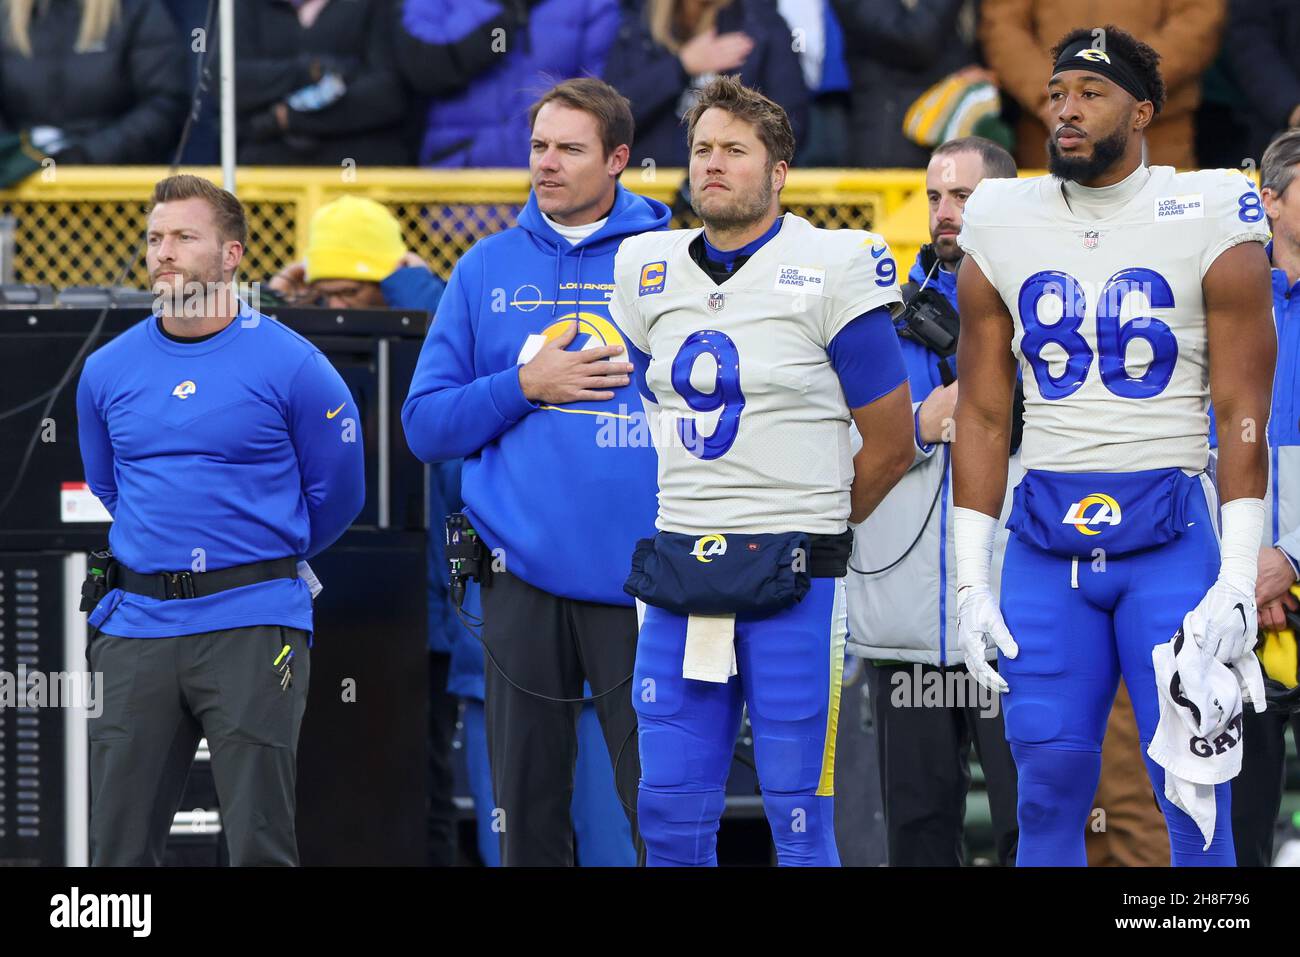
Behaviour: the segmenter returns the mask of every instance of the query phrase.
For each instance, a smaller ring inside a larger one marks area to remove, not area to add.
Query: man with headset
[[[967,755],[973,742],[984,770],[999,863],[1013,864],[1017,838],[1015,769],[1004,736],[998,696],[983,691],[967,674],[957,645],[955,587],[953,571],[950,445],[955,438],[952,421],[959,385],[956,376],[956,274],[964,254],[956,242],[965,200],[983,178],[1015,178],[1015,161],[1002,147],[984,138],[968,137],[945,142],[932,155],[926,175],[931,243],[922,247],[903,290],[909,307],[898,326],[913,399],[916,455],[908,473],[856,531],[854,554],[846,584],[850,633],[848,650],[864,658],[871,686],[890,866],[960,865],[963,861],[963,822],[970,779]],[[1007,536],[1001,533],[996,562]]]

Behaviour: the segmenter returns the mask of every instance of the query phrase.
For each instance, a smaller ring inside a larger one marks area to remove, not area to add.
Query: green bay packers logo
[[[187,399],[196,392],[196,385],[194,381],[190,380],[185,380],[176,386],[172,391],[172,395],[182,400]]]
[[[616,327],[609,319],[591,312],[574,312],[561,317],[553,322],[539,333],[529,335],[521,348],[517,362],[524,363],[530,361],[545,344],[559,338],[568,332],[575,320],[578,324],[577,333],[567,349],[573,351],[611,345],[625,346],[625,342]]]
[[[714,557],[720,557],[726,553],[727,547],[725,536],[718,534],[708,534],[697,539],[690,554],[703,563],[710,563]]]
[[[1061,523],[1072,524],[1082,534],[1089,536],[1100,534],[1103,529],[1092,526],[1111,525],[1120,525],[1122,516],[1120,507],[1114,498],[1102,493],[1093,493],[1072,504]]]
[[[1093,62],[1100,62],[1111,63],[1109,56],[1102,50],[1094,48],[1088,48],[1079,51],[1075,56]]]

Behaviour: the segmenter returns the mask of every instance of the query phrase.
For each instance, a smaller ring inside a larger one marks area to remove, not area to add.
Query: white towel
[[[725,684],[737,671],[734,643],[735,614],[721,615],[688,615],[685,649],[682,674],[684,678]]]
[[[1216,808],[1214,786],[1232,779],[1241,770],[1242,700],[1252,702],[1257,712],[1265,709],[1263,677],[1257,657],[1250,650],[1227,666],[1202,650],[1198,639],[1205,635],[1205,621],[1196,612],[1186,614],[1182,626],[1171,641],[1154,647],[1152,655],[1160,703],[1159,724],[1146,753],[1165,770],[1165,796],[1195,820],[1205,840],[1204,850],[1209,848],[1215,828]]]

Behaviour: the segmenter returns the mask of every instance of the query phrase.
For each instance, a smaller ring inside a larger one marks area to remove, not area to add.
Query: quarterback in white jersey
[[[953,456],[960,642],[973,675],[1005,694],[1005,723],[1019,775],[1020,864],[1083,864],[1083,827],[1096,789],[1102,736],[1121,673],[1131,695],[1148,768],[1169,828],[1174,864],[1232,864],[1233,852],[1225,768],[1240,740],[1240,717],[1186,748],[1205,762],[1166,773],[1169,756],[1153,742],[1162,715],[1152,653],[1180,633],[1203,657],[1243,669],[1254,664],[1254,589],[1267,469],[1265,436],[1275,347],[1265,243],[1269,234],[1254,183],[1236,171],[1178,172],[1141,163],[1143,131],[1164,102],[1156,52],[1120,30],[1076,30],[1058,43],[1048,96],[1058,120],[1050,145],[1051,177],[984,181],[969,198],[959,241],[967,256],[957,281],[963,326],[958,360],[963,372]],[[1025,390],[1024,478],[1016,489],[999,606],[989,591],[989,553],[1004,490],[1006,437],[1017,361]],[[1219,515],[1207,469],[1208,404],[1212,396],[1218,417],[1218,490],[1223,501],[1221,546],[1214,532]],[[1000,648],[999,674],[983,658],[990,640]],[[1218,784],[1190,802],[1180,785]]]
[[[639,825],[651,866],[716,864],[715,840],[743,704],[749,707],[759,781],[780,864],[838,865],[832,810],[834,749],[845,633],[843,578],[853,541],[847,523],[864,519],[904,472],[913,458],[910,392],[890,310],[901,302],[894,259],[883,239],[866,231],[825,231],[779,209],[779,197],[795,142],[782,108],[725,76],[706,88],[688,119],[692,202],[705,228],[643,234],[624,241],[617,255],[610,315],[626,339],[659,454],[659,534],[638,544],[626,589],[645,603],[633,685],[642,769],[638,803]],[[855,456],[849,440],[852,422],[864,440]]]
[[[645,233],[622,242],[615,264],[615,294],[618,326],[637,349],[652,357],[645,376],[650,395],[645,397],[658,419],[659,530],[686,534],[803,531],[827,535],[842,533],[850,516],[850,485],[855,475],[850,444],[850,410],[827,347],[851,321],[880,307],[892,307],[901,301],[894,260],[881,236],[860,230],[823,230],[788,212],[775,223],[776,232],[721,286],[693,260],[689,246],[701,239],[700,229]]]

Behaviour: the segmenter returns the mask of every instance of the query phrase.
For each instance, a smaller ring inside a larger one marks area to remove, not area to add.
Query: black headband
[[[1080,40],[1068,46],[1062,51],[1053,68],[1053,76],[1065,70],[1084,70],[1105,77],[1118,85],[1138,100],[1151,100],[1151,96],[1137,72],[1119,54],[1096,47],[1090,40]]]

